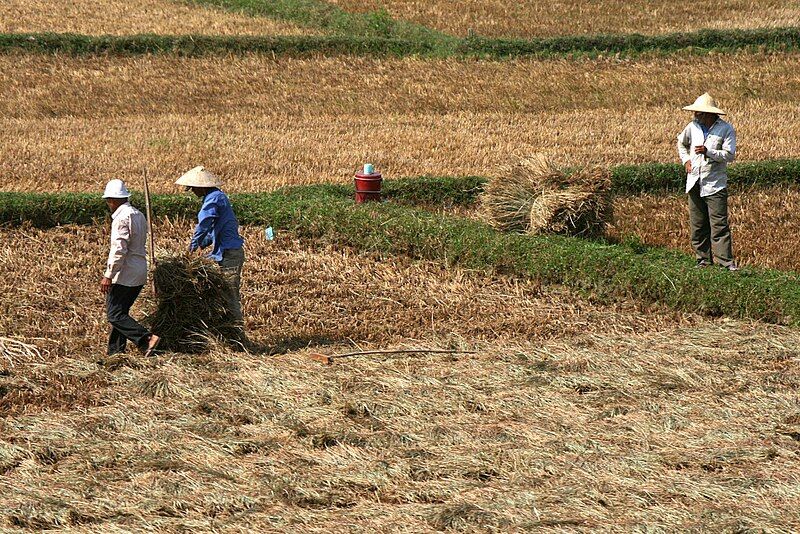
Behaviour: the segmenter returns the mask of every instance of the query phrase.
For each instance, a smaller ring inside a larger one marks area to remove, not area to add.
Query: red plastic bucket
[[[365,202],[381,200],[381,195],[382,175],[379,173],[366,174],[360,173],[355,173],[355,202],[358,204]]]

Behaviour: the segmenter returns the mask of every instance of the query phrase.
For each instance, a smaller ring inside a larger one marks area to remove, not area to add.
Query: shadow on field
[[[336,344],[341,342],[322,336],[294,336],[278,340],[255,341],[251,339],[245,344],[244,349],[251,354],[272,356],[281,355],[316,346],[327,346]]]

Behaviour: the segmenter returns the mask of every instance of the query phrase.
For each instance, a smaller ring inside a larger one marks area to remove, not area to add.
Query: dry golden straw
[[[729,218],[733,239],[734,254],[740,264],[789,270],[800,271],[800,250],[788,238],[800,232],[800,219],[795,215],[800,207],[800,187],[794,185],[769,188],[742,188],[733,184],[730,189],[729,206]],[[614,202],[615,222],[609,233],[612,237],[638,236],[645,244],[675,248],[691,254],[690,233],[687,195],[645,195],[617,198]]]
[[[41,32],[126,35],[149,33],[165,34],[236,35],[301,35],[315,32],[291,24],[262,17],[252,17],[215,8],[193,5],[189,2],[170,0],[75,0],[63,1],[3,0],[0,4],[0,32],[6,33]]]
[[[588,237],[596,237],[604,234],[606,224],[611,218],[610,173],[599,169],[577,171],[566,173],[553,166],[546,156],[537,155],[520,160],[515,164],[503,167],[489,182],[480,199],[481,210],[485,218],[495,227],[505,231],[526,232],[537,234],[561,234]]]
[[[41,354],[38,348],[34,345],[18,340],[6,337],[0,337],[0,355],[5,361],[0,360],[0,364],[4,367],[13,367],[15,361],[22,360],[28,361],[41,359]]]
[[[575,1],[561,0],[546,2],[534,0],[330,0],[345,9],[356,11],[373,11],[384,8],[395,17],[412,21],[463,37],[471,31],[479,35],[499,37],[549,37],[578,34],[625,33],[655,34],[692,31],[707,28],[716,29],[778,27],[796,26],[800,20],[800,3],[782,0],[752,0],[745,2],[726,2],[722,0],[711,0],[703,4],[703,10],[696,10],[692,4],[673,2],[669,0],[636,0],[625,2],[582,0]]]
[[[95,281],[104,261],[98,244],[108,239],[106,227],[65,227],[49,230],[0,228],[0,258],[13,249],[15,262],[1,262],[0,330],[37,342],[45,358],[20,363],[0,376],[0,530],[148,531],[322,531],[355,530],[464,531],[590,530],[647,528],[668,531],[796,530],[800,523],[797,501],[800,371],[800,334],[792,329],[737,321],[713,321],[624,304],[609,308],[555,288],[399,258],[371,258],[278,235],[273,242],[258,238],[264,229],[246,228],[245,315],[254,337],[283,349],[274,357],[233,352],[221,346],[202,354],[168,354],[146,360],[131,351],[129,361],[108,368],[102,361],[106,331],[100,292],[86,284],[64,284],[63,279]],[[420,348],[475,351],[471,354],[364,355],[325,367],[307,357],[310,352],[340,352]],[[192,223],[159,226],[160,245],[170,249],[184,245]]]
[[[608,166],[649,162],[677,162],[675,136],[692,117],[680,108],[709,89],[723,104],[738,132],[740,161],[797,157],[800,128],[782,128],[778,136],[768,116],[787,124],[800,123],[800,110],[786,94],[800,94],[800,54],[746,54],[616,60],[481,61],[349,58],[279,59],[256,57],[190,59],[171,57],[110,58],[102,57],[0,56],[0,128],[5,134],[0,147],[0,190],[97,191],[112,177],[138,182],[141,167],[150,168],[153,193],[175,192],[174,181],[186,169],[201,163],[222,176],[230,192],[271,190],[283,185],[326,182],[351,183],[356,167],[369,160],[388,177],[426,175],[488,175],[508,159],[540,151],[558,165],[580,164]],[[705,76],[687,79],[686,72],[703,71]]]

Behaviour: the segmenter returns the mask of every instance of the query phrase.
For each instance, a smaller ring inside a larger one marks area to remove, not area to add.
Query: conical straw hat
[[[208,171],[202,166],[197,166],[184,174],[175,182],[176,184],[191,187],[221,187],[221,180],[212,173]]]
[[[691,105],[683,108],[684,110],[711,113],[721,115],[725,115],[725,112],[717,107],[717,103],[713,97],[708,93],[705,93],[697,98],[695,102]]]

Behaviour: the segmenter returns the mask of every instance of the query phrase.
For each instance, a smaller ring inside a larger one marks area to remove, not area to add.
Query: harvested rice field
[[[346,250],[315,250],[284,235],[274,242],[266,241],[260,228],[245,228],[246,252],[251,259],[246,264],[247,291],[243,295],[248,330],[265,343],[284,343],[290,338],[301,344],[336,342],[396,343],[409,338],[448,337],[493,340],[500,335],[537,339],[576,335],[588,328],[634,331],[680,320],[667,314],[646,319],[633,312],[600,307],[588,302],[574,302],[571,296],[535,284],[507,279],[492,279],[475,272],[452,272],[440,265],[400,259],[363,258]],[[97,284],[107,256],[108,231],[98,227],[69,226],[45,231],[34,229],[0,229],[0,241],[4,286],[0,316],[0,332],[12,332],[30,339],[40,339],[41,347],[56,357],[67,357],[76,349],[98,359],[102,354],[105,328],[103,311],[104,299]],[[176,254],[186,249],[193,228],[188,222],[156,227],[158,248]],[[41,264],[40,257],[55,255],[53,265]],[[63,284],[64,279],[85,280],[87,285]],[[77,340],[70,347],[63,345],[64,339]],[[11,261],[22,250],[23,258]],[[56,312],[58,320],[47,320]],[[29,280],[33,272],[38,280]]]
[[[800,204],[800,189],[796,186],[774,188],[732,189],[729,199],[730,221],[733,236],[734,252],[740,264],[788,270],[800,271],[800,250],[793,242],[793,237],[800,232],[800,221],[797,216],[797,208]],[[642,196],[616,198],[614,202],[615,221],[609,232],[612,237],[638,236],[644,244],[680,249],[691,255],[688,203],[686,195],[640,195]]]
[[[471,31],[480,36],[528,38],[606,33],[617,34],[626,33],[657,34],[708,29],[755,28],[796,26],[800,21],[800,3],[792,0],[741,0],[730,2],[715,0],[704,3],[700,9],[694,4],[670,2],[666,0],[619,2],[598,2],[590,0],[544,2],[533,0],[330,0],[344,9],[359,12],[384,9],[394,17],[413,21],[454,35],[465,36]]]
[[[0,374],[0,525],[4,530],[69,528],[83,533],[119,530],[198,531],[472,531],[640,529],[663,530],[800,529],[800,440],[798,332],[785,328],[589,302],[555,288],[401,259],[367,257],[282,235],[268,243],[257,228],[244,228],[248,256],[244,276],[244,305],[250,337],[264,345],[263,353],[233,353],[221,346],[203,355],[165,354],[146,361],[134,354],[111,360],[103,357],[102,299],[96,288],[108,236],[101,227],[66,227],[49,230],[0,228],[0,274],[9,290],[0,293],[0,331],[31,346],[27,349],[3,339]],[[470,352],[366,355],[342,358],[327,367],[309,358],[310,353],[402,348],[450,349]],[[177,251],[184,246],[192,225],[159,223],[159,247]]]
[[[800,130],[785,127],[777,137],[771,119],[787,124],[800,123],[800,110],[792,96],[800,92],[800,54],[765,55],[743,54],[738,55],[611,60],[486,61],[351,58],[279,59],[256,57],[194,59],[170,57],[108,58],[53,58],[37,55],[0,57],[0,125],[5,133],[0,149],[0,189],[14,191],[95,191],[111,178],[133,179],[148,165],[157,192],[173,191],[171,183],[185,170],[201,163],[226,179],[229,191],[262,191],[289,184],[350,181],[357,165],[372,160],[387,178],[414,175],[485,175],[518,156],[542,151],[558,164],[594,163],[609,164],[677,161],[673,139],[691,117],[680,108],[708,89],[716,95],[738,130],[740,161],[797,157]],[[686,72],[707,71],[705,77],[686,78]]]
[[[261,17],[257,18],[218,9],[200,7],[180,0],[75,0],[54,2],[23,0],[4,0],[0,5],[0,33],[33,33],[40,32],[77,33],[91,35],[130,35],[148,33],[160,34],[229,35],[303,35],[315,32],[286,22]]]

